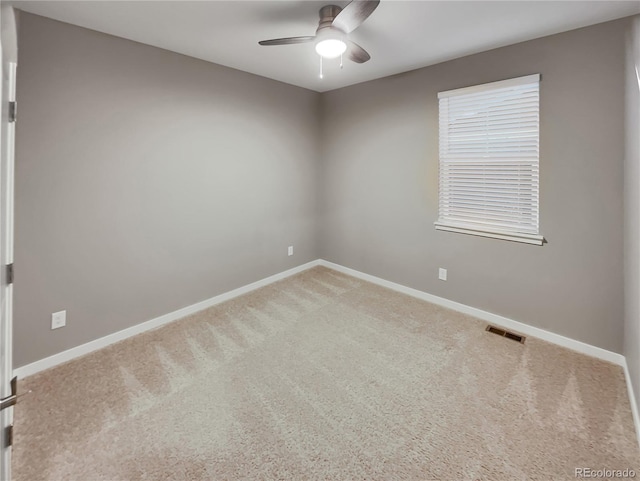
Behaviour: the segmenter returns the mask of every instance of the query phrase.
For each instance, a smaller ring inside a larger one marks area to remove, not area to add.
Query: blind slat
[[[457,227],[464,226],[489,232],[493,229],[498,233],[510,232],[516,234],[539,234],[539,76],[497,82],[495,89],[488,85],[439,95],[439,139],[440,143],[439,214],[438,224],[449,224]]]

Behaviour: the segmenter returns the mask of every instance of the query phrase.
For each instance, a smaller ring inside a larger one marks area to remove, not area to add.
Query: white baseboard
[[[150,320],[106,336],[56,354],[21,367],[14,369],[14,375],[21,379],[87,354],[133,336],[159,327],[215,305],[247,293],[321,264],[319,260],[315,260],[241,287]]]
[[[324,266],[357,278],[451,309],[468,314],[496,325],[528,336],[532,336],[621,366],[627,366],[623,355],[594,346],[495,314],[411,288],[324,260],[318,259],[222,294],[95,340],[18,368],[14,370],[14,375],[23,378],[102,348],[119,341],[161,326],[225,301],[239,296],[318,265]]]
[[[318,259],[222,294],[95,340],[21,367],[14,370],[14,375],[20,379],[50,368],[144,332],[154,329],[225,301],[229,300],[316,266],[320,265],[375,284],[481,319],[496,325],[525,335],[532,336],[569,349],[622,366],[624,371],[634,421],[640,446],[640,415],[625,357],[619,354],[501,316],[389,281],[337,264],[322,259]]]
[[[548,331],[538,328],[495,314],[475,308],[386,280],[337,264],[321,259],[318,264],[346,274],[438,305],[470,315],[507,329],[526,335],[538,338],[557,345],[597,358],[622,366],[625,374],[626,384],[639,446],[640,446],[640,413],[633,389],[632,382],[625,357],[621,354],[610,351]]]
[[[633,383],[630,374],[626,360],[623,366],[630,404],[635,427],[638,444],[640,447],[640,415],[639,411],[638,404],[633,387]]]
[[[505,317],[440,297],[386,280],[346,267],[321,259],[318,264],[352,276],[438,305],[470,315],[523,335],[532,336],[563,347],[622,366],[626,364],[623,355],[588,344],[548,331],[519,322]]]

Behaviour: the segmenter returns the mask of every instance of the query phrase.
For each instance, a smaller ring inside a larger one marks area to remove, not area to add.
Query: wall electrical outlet
[[[293,246],[289,246],[288,249],[288,256],[292,256],[293,254]]]
[[[441,268],[439,268],[439,279],[443,281],[447,281],[447,269]]]
[[[51,321],[51,329],[57,329],[65,326],[66,324],[66,310],[56,312],[52,314]]]

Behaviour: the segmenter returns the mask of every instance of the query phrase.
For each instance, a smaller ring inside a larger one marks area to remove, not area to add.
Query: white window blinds
[[[437,229],[501,238],[542,245],[543,238],[539,233],[539,84],[540,76],[536,74],[524,77],[439,93],[439,151],[440,155],[439,188],[439,218],[435,224]]]

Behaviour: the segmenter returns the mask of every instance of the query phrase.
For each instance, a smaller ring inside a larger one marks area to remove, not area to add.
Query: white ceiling
[[[14,6],[22,10],[166,49],[320,92],[334,89],[414,69],[490,49],[614,19],[640,13],[640,1],[416,1],[382,0],[378,8],[361,27],[351,34],[351,39],[366,49],[372,57],[368,63],[356,64],[345,60],[343,71],[338,68],[339,61],[325,61],[325,77],[321,80],[318,75],[319,59],[312,44],[261,47],[258,40],[284,37],[314,35],[318,22],[318,10],[325,4],[347,5],[348,1],[304,1],[294,0],[266,1],[50,1],[13,1]]]

